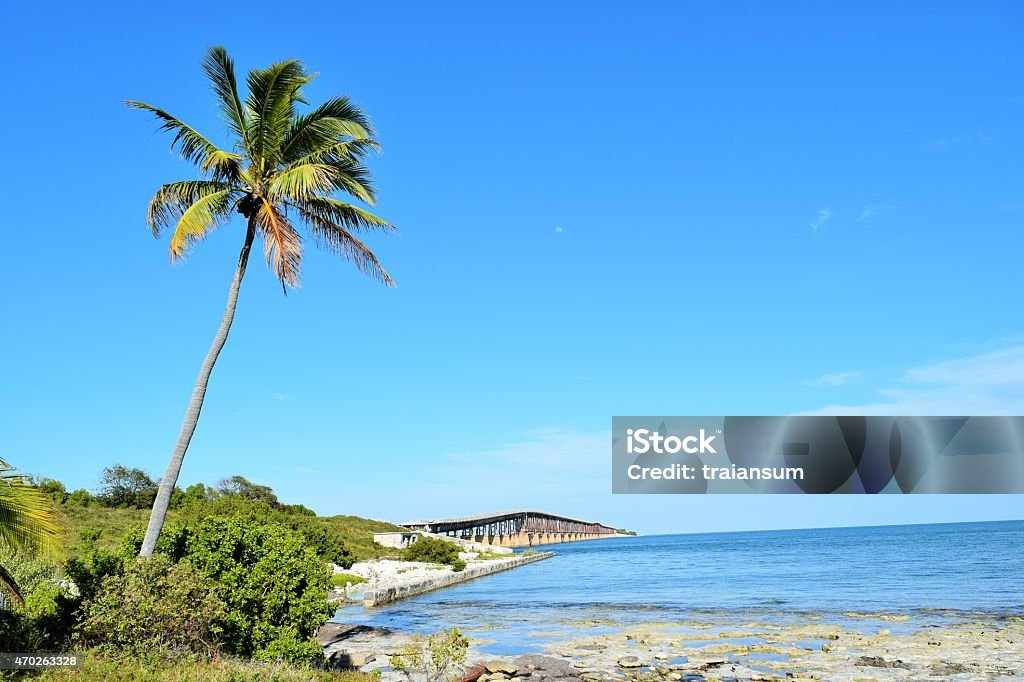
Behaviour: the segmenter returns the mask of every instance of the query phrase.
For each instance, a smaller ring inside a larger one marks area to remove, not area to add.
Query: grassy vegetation
[[[353,555],[356,561],[378,558],[385,555],[397,555],[397,551],[392,548],[387,548],[377,545],[373,541],[373,533],[399,532],[407,529],[388,522],[368,519],[355,516],[339,515],[340,516],[321,517],[320,522],[333,527],[343,535],[347,547]]]
[[[84,549],[92,547],[104,550],[113,550],[118,547],[127,529],[134,525],[144,525],[148,522],[150,510],[146,509],[106,507],[96,504],[85,507],[68,504],[64,504],[59,506],[67,521],[65,532],[66,548],[69,554],[73,555]],[[173,510],[168,517],[169,524],[178,520],[178,514]]]
[[[334,587],[344,587],[350,583],[354,585],[367,582],[365,578],[357,575],[346,573],[336,573],[331,575],[331,582]]]
[[[38,680],[42,682],[193,682],[200,679],[206,682],[372,682],[378,678],[371,675],[355,672],[322,671],[279,664],[266,664],[236,659],[225,659],[209,663],[185,662],[150,665],[122,660],[108,661],[92,656],[86,651],[81,669],[53,670],[20,674],[14,679],[25,680]]]
[[[65,504],[59,506],[67,521],[65,533],[67,550],[71,555],[92,546],[100,549],[113,550],[118,547],[127,529],[133,526],[145,525],[149,517],[149,509],[120,508],[106,507],[94,504],[87,507]],[[390,523],[351,516],[319,517],[320,523],[334,528],[342,534],[346,546],[352,553],[357,561],[393,554],[397,555],[396,550],[379,546],[373,542],[373,534],[377,532],[397,532],[405,529]],[[168,515],[167,522],[170,526],[178,523],[183,515],[181,511],[172,509]]]

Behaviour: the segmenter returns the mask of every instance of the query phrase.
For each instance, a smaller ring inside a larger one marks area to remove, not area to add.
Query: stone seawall
[[[543,552],[526,556],[518,555],[505,559],[497,559],[478,564],[470,564],[463,571],[446,573],[412,582],[368,590],[364,593],[363,605],[367,607],[377,606],[469,580],[510,569],[554,556],[555,552]]]

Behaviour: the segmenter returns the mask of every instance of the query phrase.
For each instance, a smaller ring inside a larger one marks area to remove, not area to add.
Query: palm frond
[[[380,144],[373,139],[357,139],[330,143],[324,146],[313,150],[308,154],[291,161],[286,162],[288,168],[309,163],[331,162],[346,159],[350,161],[357,161],[363,159],[371,152],[380,152]]]
[[[263,237],[267,264],[274,272],[284,287],[297,287],[299,282],[302,247],[301,238],[278,208],[265,198],[261,198],[261,202],[256,215],[257,224]]]
[[[201,170],[210,174],[216,179],[224,180],[237,178],[241,157],[234,153],[223,151],[191,127],[162,109],[138,101],[126,101],[128,106],[150,112],[163,122],[159,130],[173,132],[172,149],[177,149],[181,157],[199,166]]]
[[[335,185],[336,168],[330,165],[309,163],[292,167],[274,176],[269,186],[269,191],[272,196],[289,198],[295,200],[302,200],[321,192],[330,191]]]
[[[376,190],[372,181],[372,174],[366,166],[354,160],[342,158],[323,162],[335,169],[332,179],[334,189],[347,193],[372,206],[376,203]]]
[[[342,226],[311,211],[297,206],[296,209],[309,225],[313,235],[320,245],[353,263],[360,272],[377,280],[389,287],[395,286],[394,282],[383,268],[375,255],[369,248]]]
[[[367,211],[354,205],[326,196],[310,196],[301,201],[295,208],[300,208],[329,221],[343,225],[346,229],[360,231],[392,231],[396,230],[395,226]]]
[[[18,473],[0,458],[0,542],[14,550],[42,556],[55,556],[59,555],[64,525],[64,520],[49,495],[30,483],[26,476]]]
[[[244,149],[249,150],[248,127],[245,111],[238,93],[233,61],[228,55],[224,47],[218,46],[209,49],[203,61],[203,68],[219,101],[219,107],[224,116],[230,131],[238,137]]]
[[[368,116],[347,97],[331,98],[308,113],[294,117],[282,146],[282,162],[290,163],[319,149],[342,142],[347,138],[358,140],[367,140],[373,137],[374,131]]]
[[[170,251],[172,260],[183,258],[190,246],[196,241],[201,239],[226,220],[236,203],[238,191],[233,188],[228,188],[206,194],[200,197],[185,209],[178,221],[170,242]]]
[[[300,90],[313,76],[306,74],[302,65],[298,60],[288,60],[274,64],[266,69],[256,69],[249,72],[248,79],[249,95],[247,100],[248,138],[250,142],[249,152],[253,162],[266,170],[277,165],[283,142],[294,114],[295,103],[301,100]]]
[[[178,220],[189,206],[201,198],[217,192],[231,189],[235,187],[230,183],[200,180],[190,180],[165,184],[161,187],[150,201],[147,212],[147,222],[154,235],[158,237],[162,230]]]

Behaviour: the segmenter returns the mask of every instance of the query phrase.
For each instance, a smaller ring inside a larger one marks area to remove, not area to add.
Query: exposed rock
[[[957,663],[942,662],[933,664],[929,666],[930,674],[937,677],[947,677],[961,673],[971,672],[971,668],[963,664]]]
[[[362,667],[373,661],[376,657],[372,654],[365,654],[337,651],[333,651],[328,658],[329,663],[332,667],[353,669]]]
[[[707,670],[719,667],[725,665],[728,661],[724,658],[712,658],[704,660],[699,663],[699,668],[703,670]]]
[[[617,662],[620,667],[625,668],[636,668],[643,667],[644,663],[636,656],[625,656],[620,658],[619,658]]]
[[[854,665],[867,667],[890,668],[895,668],[910,669],[910,666],[898,659],[888,660],[878,656],[861,656],[855,661]]]
[[[519,668],[541,671],[546,677],[579,677],[580,673],[571,662],[557,657],[538,654],[523,654],[514,659],[515,665]]]
[[[486,667],[482,664],[475,664],[466,670],[463,675],[461,682],[477,682],[478,679],[486,673]]]
[[[518,669],[518,666],[514,663],[495,659],[495,660],[488,661],[483,664],[488,673],[499,673],[503,675],[514,675]]]

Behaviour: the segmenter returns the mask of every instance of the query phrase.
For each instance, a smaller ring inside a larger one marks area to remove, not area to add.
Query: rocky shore
[[[480,651],[487,646],[486,633],[476,634],[463,682],[512,682],[517,678],[530,678],[521,682],[653,682],[811,680],[865,681],[872,680],[980,680],[1012,678],[1024,675],[1024,616],[966,614],[942,624],[923,616],[918,621],[906,615],[844,613],[834,617],[811,613],[788,625],[759,622],[736,623],[734,619],[711,616],[697,621],[650,623],[620,627],[605,621],[561,622],[568,635],[537,647],[543,651],[498,657]],[[405,675],[390,671],[388,657],[421,636],[376,629],[329,624],[335,628],[333,638],[325,631],[321,640],[337,659],[344,656],[354,668],[380,672],[384,682],[409,682]]]

